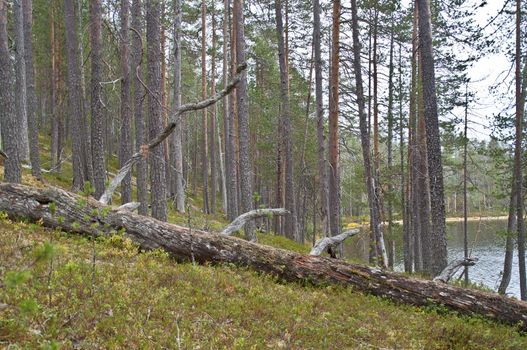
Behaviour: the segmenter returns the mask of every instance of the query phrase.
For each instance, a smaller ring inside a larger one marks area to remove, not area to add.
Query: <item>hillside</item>
[[[515,329],[475,318],[460,317],[439,308],[424,309],[398,305],[340,287],[317,288],[295,284],[283,284],[271,277],[231,266],[205,266],[175,263],[160,251],[139,253],[135,245],[119,236],[97,240],[95,244],[86,238],[45,229],[37,225],[11,221],[2,215],[0,225],[0,236],[2,287],[0,291],[1,312],[0,321],[0,345],[16,344],[24,348],[77,348],[81,349],[104,348],[227,348],[369,348],[442,349],[524,349],[527,345],[527,339],[519,335]],[[92,260],[94,251],[96,259],[94,270]]]
[[[12,221],[3,214],[0,218],[0,255],[6,258],[0,260],[1,287],[0,292],[0,345],[14,344],[30,348],[182,348],[366,348],[444,349],[469,348],[524,349],[527,345],[527,340],[513,328],[476,318],[461,317],[439,307],[419,308],[400,305],[342,287],[319,288],[307,285],[285,284],[272,277],[234,266],[206,266],[176,263],[162,251],[140,252],[135,244],[121,236],[92,240],[63,232],[49,230],[39,225]],[[218,230],[226,223],[220,215],[204,215],[199,211],[200,197],[195,197],[190,216],[192,227]],[[310,248],[273,234],[259,234],[259,243],[306,253]],[[68,188],[67,175],[72,164],[64,162],[62,175],[45,173],[45,181],[63,188]],[[169,221],[187,225],[189,217],[175,214],[172,210]],[[39,186],[25,168],[23,183]]]

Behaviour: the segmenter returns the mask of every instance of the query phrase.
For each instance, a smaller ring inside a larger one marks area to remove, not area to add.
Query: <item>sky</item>
[[[506,72],[510,69],[511,65],[504,53],[497,53],[487,55],[475,62],[473,66],[469,68],[468,74],[472,83],[469,85],[469,89],[476,94],[476,101],[469,107],[469,127],[468,134],[469,138],[484,139],[489,139],[491,131],[490,128],[494,115],[498,113],[507,107],[505,102],[498,99],[494,95],[489,92],[489,88],[501,79]],[[488,20],[497,14],[504,4],[506,0],[489,0],[486,6],[478,9],[474,14],[474,18],[480,26],[484,26]],[[454,113],[459,117],[463,117],[464,110],[458,108]],[[515,96],[511,95],[511,102]],[[482,1],[472,0],[476,2]]]

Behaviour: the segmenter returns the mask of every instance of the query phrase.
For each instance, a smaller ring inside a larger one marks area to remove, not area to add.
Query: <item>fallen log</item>
[[[418,279],[375,268],[318,256],[310,256],[257,244],[233,237],[195,230],[163,222],[126,211],[118,211],[90,198],[84,197],[56,188],[39,189],[17,184],[0,183],[0,210],[15,218],[19,217],[42,222],[46,227],[59,228],[85,235],[107,235],[124,229],[125,235],[137,243],[145,250],[162,248],[177,260],[190,260],[193,256],[198,263],[231,263],[274,275],[284,280],[319,285],[336,284],[350,286],[356,290],[387,298],[397,302],[420,306],[441,305],[463,314],[480,316],[512,325],[518,325],[521,330],[527,330],[527,303],[492,293],[466,289],[431,281]]]

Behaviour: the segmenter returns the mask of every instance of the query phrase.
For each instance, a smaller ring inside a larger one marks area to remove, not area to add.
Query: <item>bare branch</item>
[[[117,211],[123,211],[132,212],[137,209],[139,208],[140,204],[139,202],[130,202],[122,205],[117,208]]]
[[[289,211],[283,208],[268,208],[264,209],[256,209],[245,213],[239,216],[227,226],[223,230],[221,233],[222,235],[226,235],[228,236],[239,230],[249,221],[256,218],[273,215],[277,215],[279,216],[286,215],[290,213]]]
[[[327,248],[336,246],[343,242],[346,239],[359,233],[361,229],[351,229],[340,234],[336,236],[323,238],[316,242],[311,251],[309,255],[317,256],[321,255],[325,250]]]
[[[142,145],[139,152],[136,152],[122,167],[117,174],[112,180],[99,200],[102,204],[108,204],[114,192],[124,178],[131,170],[133,166],[143,158],[147,158],[150,151],[153,149],[166,139],[174,130],[176,126],[176,122],[185,112],[200,110],[208,107],[212,105],[234,90],[234,89],[241,79],[241,73],[248,67],[245,63],[237,67],[237,74],[231,82],[222,90],[207,99],[195,103],[191,103],[183,105],[175,111],[174,115],[170,119],[170,121],[163,131],[146,145]]]
[[[463,258],[459,259],[453,261],[449,263],[445,269],[437,276],[432,281],[439,282],[448,283],[448,282],[462,266],[474,266],[478,259],[476,258]]]

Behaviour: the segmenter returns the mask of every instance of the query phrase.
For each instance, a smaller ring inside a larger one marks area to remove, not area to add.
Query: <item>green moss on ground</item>
[[[204,349],[260,349],[264,348],[327,349],[395,348],[402,349],[527,349],[527,338],[520,336],[514,328],[475,318],[459,317],[440,308],[426,309],[394,304],[388,301],[341,287],[322,288],[282,283],[273,277],[230,265],[214,266],[194,266],[188,263],[176,263],[160,250],[141,254],[133,243],[119,236],[91,241],[87,238],[46,229],[38,225],[10,221],[2,214],[0,223],[0,347],[16,346],[23,348],[133,349],[137,348]],[[283,246],[282,237],[260,235],[260,240],[269,243]],[[95,271],[92,264],[93,248],[96,252]]]

